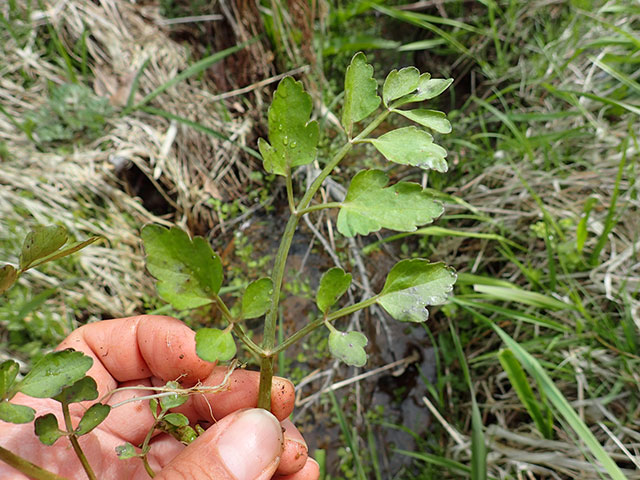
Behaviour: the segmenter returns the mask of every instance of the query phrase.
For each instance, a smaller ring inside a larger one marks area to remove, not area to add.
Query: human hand
[[[150,465],[157,473],[156,480],[317,480],[319,476],[318,464],[307,456],[308,449],[302,436],[287,418],[293,409],[294,389],[289,381],[277,377],[273,378],[271,413],[257,408],[259,373],[236,369],[230,376],[228,390],[212,393],[191,395],[187,403],[174,410],[185,415],[193,422],[213,424],[188,447],[169,435],[161,433],[153,438],[148,458]],[[86,374],[93,377],[98,386],[99,398],[118,387],[133,386],[158,386],[179,378],[183,387],[190,387],[200,380],[204,386],[215,386],[223,382],[227,367],[216,367],[196,356],[194,332],[174,318],[159,316],[138,316],[89,324],[75,330],[57,349],[72,348],[94,358],[94,364]],[[99,480],[149,479],[140,459],[118,460],[114,448],[126,442],[139,446],[154,422],[147,400],[129,402],[112,410],[106,420],[90,433],[78,439]],[[0,445],[42,467],[69,479],[86,478],[81,464],[65,438],[61,438],[52,446],[44,446],[34,434],[32,424],[13,424],[0,422]],[[53,412],[63,424],[59,403],[51,399],[37,399],[18,394],[11,401],[35,408],[37,416]],[[150,395],[148,390],[135,389],[116,392],[107,403],[114,404],[127,399]],[[20,480],[28,478],[0,461],[0,478]],[[74,428],[84,412],[86,404],[71,404],[71,411]]]

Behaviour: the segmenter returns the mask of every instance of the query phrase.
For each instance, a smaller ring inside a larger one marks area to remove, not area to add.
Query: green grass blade
[[[163,110],[150,107],[142,107],[141,110],[145,112],[179,122],[201,132],[231,143],[255,158],[262,160],[261,155],[256,151],[243,145],[239,144],[228,137],[212,129],[201,124],[188,119]]]
[[[141,76],[148,65],[151,59],[149,56],[143,63],[133,79],[125,108],[129,109],[132,107],[135,95],[138,89],[139,83]]]
[[[475,394],[468,366],[464,354],[459,337],[450,321],[449,325],[452,337],[461,367],[462,367],[464,377],[469,389],[472,403],[472,424],[471,447],[471,476],[472,480],[486,480],[487,476],[487,466],[486,462],[487,452],[486,444],[483,431],[482,418],[475,398]]]
[[[572,329],[565,325],[545,317],[539,317],[514,309],[510,309],[489,303],[475,301],[471,296],[461,295],[457,295],[451,298],[452,302],[459,305],[464,305],[475,309],[479,309],[498,314],[509,320],[516,320],[562,332],[568,332]],[[461,285],[459,273],[457,284]]]
[[[589,264],[592,266],[596,266],[599,260],[600,254],[607,243],[609,235],[617,223],[615,217],[617,202],[620,192],[620,186],[626,165],[627,155],[628,137],[621,143],[622,157],[618,169],[613,192],[605,222],[604,228],[589,258]]]
[[[548,416],[543,414],[543,410],[547,410],[546,406],[540,405],[529,383],[522,367],[514,355],[512,351],[507,349],[499,351],[498,358],[504,370],[507,374],[512,386],[534,422],[539,431],[545,439],[553,439],[553,424],[548,422]]]
[[[523,367],[536,381],[557,412],[556,414],[569,424],[584,444],[601,464],[613,480],[628,480],[618,466],[598,441],[589,428],[582,420],[535,357],[531,355],[503,330],[490,319],[467,307],[463,307],[476,318],[483,321],[490,326],[513,353]]]
[[[243,49],[247,46],[256,41],[257,36],[247,41],[216,53],[204,58],[187,68],[182,72],[166,82],[154,90],[146,96],[137,104],[132,107],[126,108],[121,115],[125,115],[133,111],[139,109],[150,102],[163,92],[180,82],[192,76],[199,74],[214,64],[222,60],[232,54]]]
[[[336,397],[332,390],[328,392],[328,393],[332,403],[335,417],[345,438],[346,443],[353,455],[353,460],[358,480],[366,480],[366,475],[363,468],[358,451],[357,445],[354,443],[353,438]]]
[[[420,460],[433,465],[444,468],[455,474],[461,474],[468,477],[471,476],[471,468],[468,466],[441,456],[427,453],[402,450],[395,449],[394,452],[403,455]]]
[[[571,309],[576,309],[573,305],[560,301],[548,296],[535,292],[528,291],[517,288],[509,288],[486,285],[480,285],[476,284],[473,289],[477,292],[482,293],[499,300],[508,301],[512,301],[532,306],[554,310]]]
[[[498,234],[456,230],[435,226],[431,226],[418,229],[413,232],[395,234],[373,243],[363,248],[363,253],[368,254],[377,249],[380,244],[390,242],[413,235],[432,236],[450,236],[468,238],[474,238],[492,240],[505,243],[523,251],[527,250],[524,247]]]

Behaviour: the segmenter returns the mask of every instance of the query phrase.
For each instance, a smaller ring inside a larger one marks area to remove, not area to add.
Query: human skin
[[[319,476],[318,464],[308,457],[308,449],[301,434],[288,419],[294,405],[294,387],[288,380],[274,376],[271,413],[257,408],[259,373],[238,369],[229,376],[228,387],[218,392],[191,395],[184,406],[171,410],[185,414],[190,421],[211,426],[188,447],[163,432],[154,436],[148,458],[158,480],[317,480]],[[201,360],[195,353],[195,333],[178,320],[163,316],[139,316],[92,323],[75,330],[57,349],[73,348],[93,358],[94,362],[87,374],[97,382],[99,398],[118,387],[159,386],[177,378],[185,389],[199,382],[205,386],[219,386],[227,373],[227,368]],[[127,403],[112,410],[106,420],[90,433],[78,439],[99,480],[150,479],[140,459],[118,460],[114,448],[126,442],[139,446],[154,422],[146,399]],[[69,479],[87,478],[67,438],[61,438],[52,446],[44,446],[35,436],[32,424],[13,424],[0,422],[0,445],[37,465]],[[60,425],[64,425],[59,402],[49,399],[37,399],[18,394],[11,401],[36,409],[36,416],[54,412]],[[150,395],[148,390],[134,389],[114,393],[106,403],[114,404],[127,399]],[[0,461],[0,478],[22,480],[29,478]],[[90,402],[70,405],[74,427]]]

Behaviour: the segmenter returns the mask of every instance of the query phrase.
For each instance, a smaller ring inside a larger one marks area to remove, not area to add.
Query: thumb
[[[275,416],[263,409],[249,409],[237,411],[225,417],[205,432],[173,459],[155,478],[161,480],[269,480],[278,467],[283,446],[283,435],[281,426]]]

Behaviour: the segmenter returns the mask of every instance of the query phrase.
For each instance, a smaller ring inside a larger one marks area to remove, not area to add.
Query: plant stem
[[[62,477],[40,467],[17,455],[10,451],[0,446],[0,460],[1,460],[26,475],[36,480],[69,480],[64,477]]]
[[[274,348],[280,296],[288,254],[300,216],[292,214],[287,222],[275,260],[272,273],[273,293],[271,299],[271,305],[265,319],[263,334],[262,350],[263,350],[260,368],[260,379],[258,407],[270,410],[271,404],[271,390],[273,371]],[[326,178],[353,147],[353,143],[364,138],[370,133],[389,115],[391,111],[387,110],[378,115],[361,133],[342,147],[324,168],[301,199],[295,211],[299,212],[306,209]]]
[[[323,317],[308,324],[290,336],[277,346],[273,351],[274,355],[283,351],[317,328],[325,324],[325,318]],[[368,299],[343,308],[331,314],[326,317],[326,323],[331,322],[341,317],[345,316],[372,305],[376,302],[380,295],[377,295]]]
[[[142,458],[143,464],[146,471],[151,478],[153,478],[155,477],[155,473],[151,467],[148,461],[147,455],[145,454]]]
[[[62,408],[66,431],[67,431],[69,440],[87,475],[90,480],[97,480],[97,479],[78,441],[77,436],[73,433],[74,429],[71,421],[71,417],[68,404],[66,402],[62,402]]]
[[[315,205],[310,206],[299,211],[295,212],[299,217],[308,213],[319,210],[333,208],[338,208],[343,204],[340,202],[326,202],[328,203],[323,203]]]
[[[233,317],[230,311],[218,294],[214,294],[213,298],[219,307],[221,312],[225,318],[229,323],[233,325],[233,330],[237,337],[254,353],[259,356],[262,356],[264,352],[263,349],[250,339],[236,322],[237,319]]]
[[[291,214],[296,214],[295,203],[293,193],[293,187],[291,170],[288,167],[286,175],[286,188],[287,198]]]

